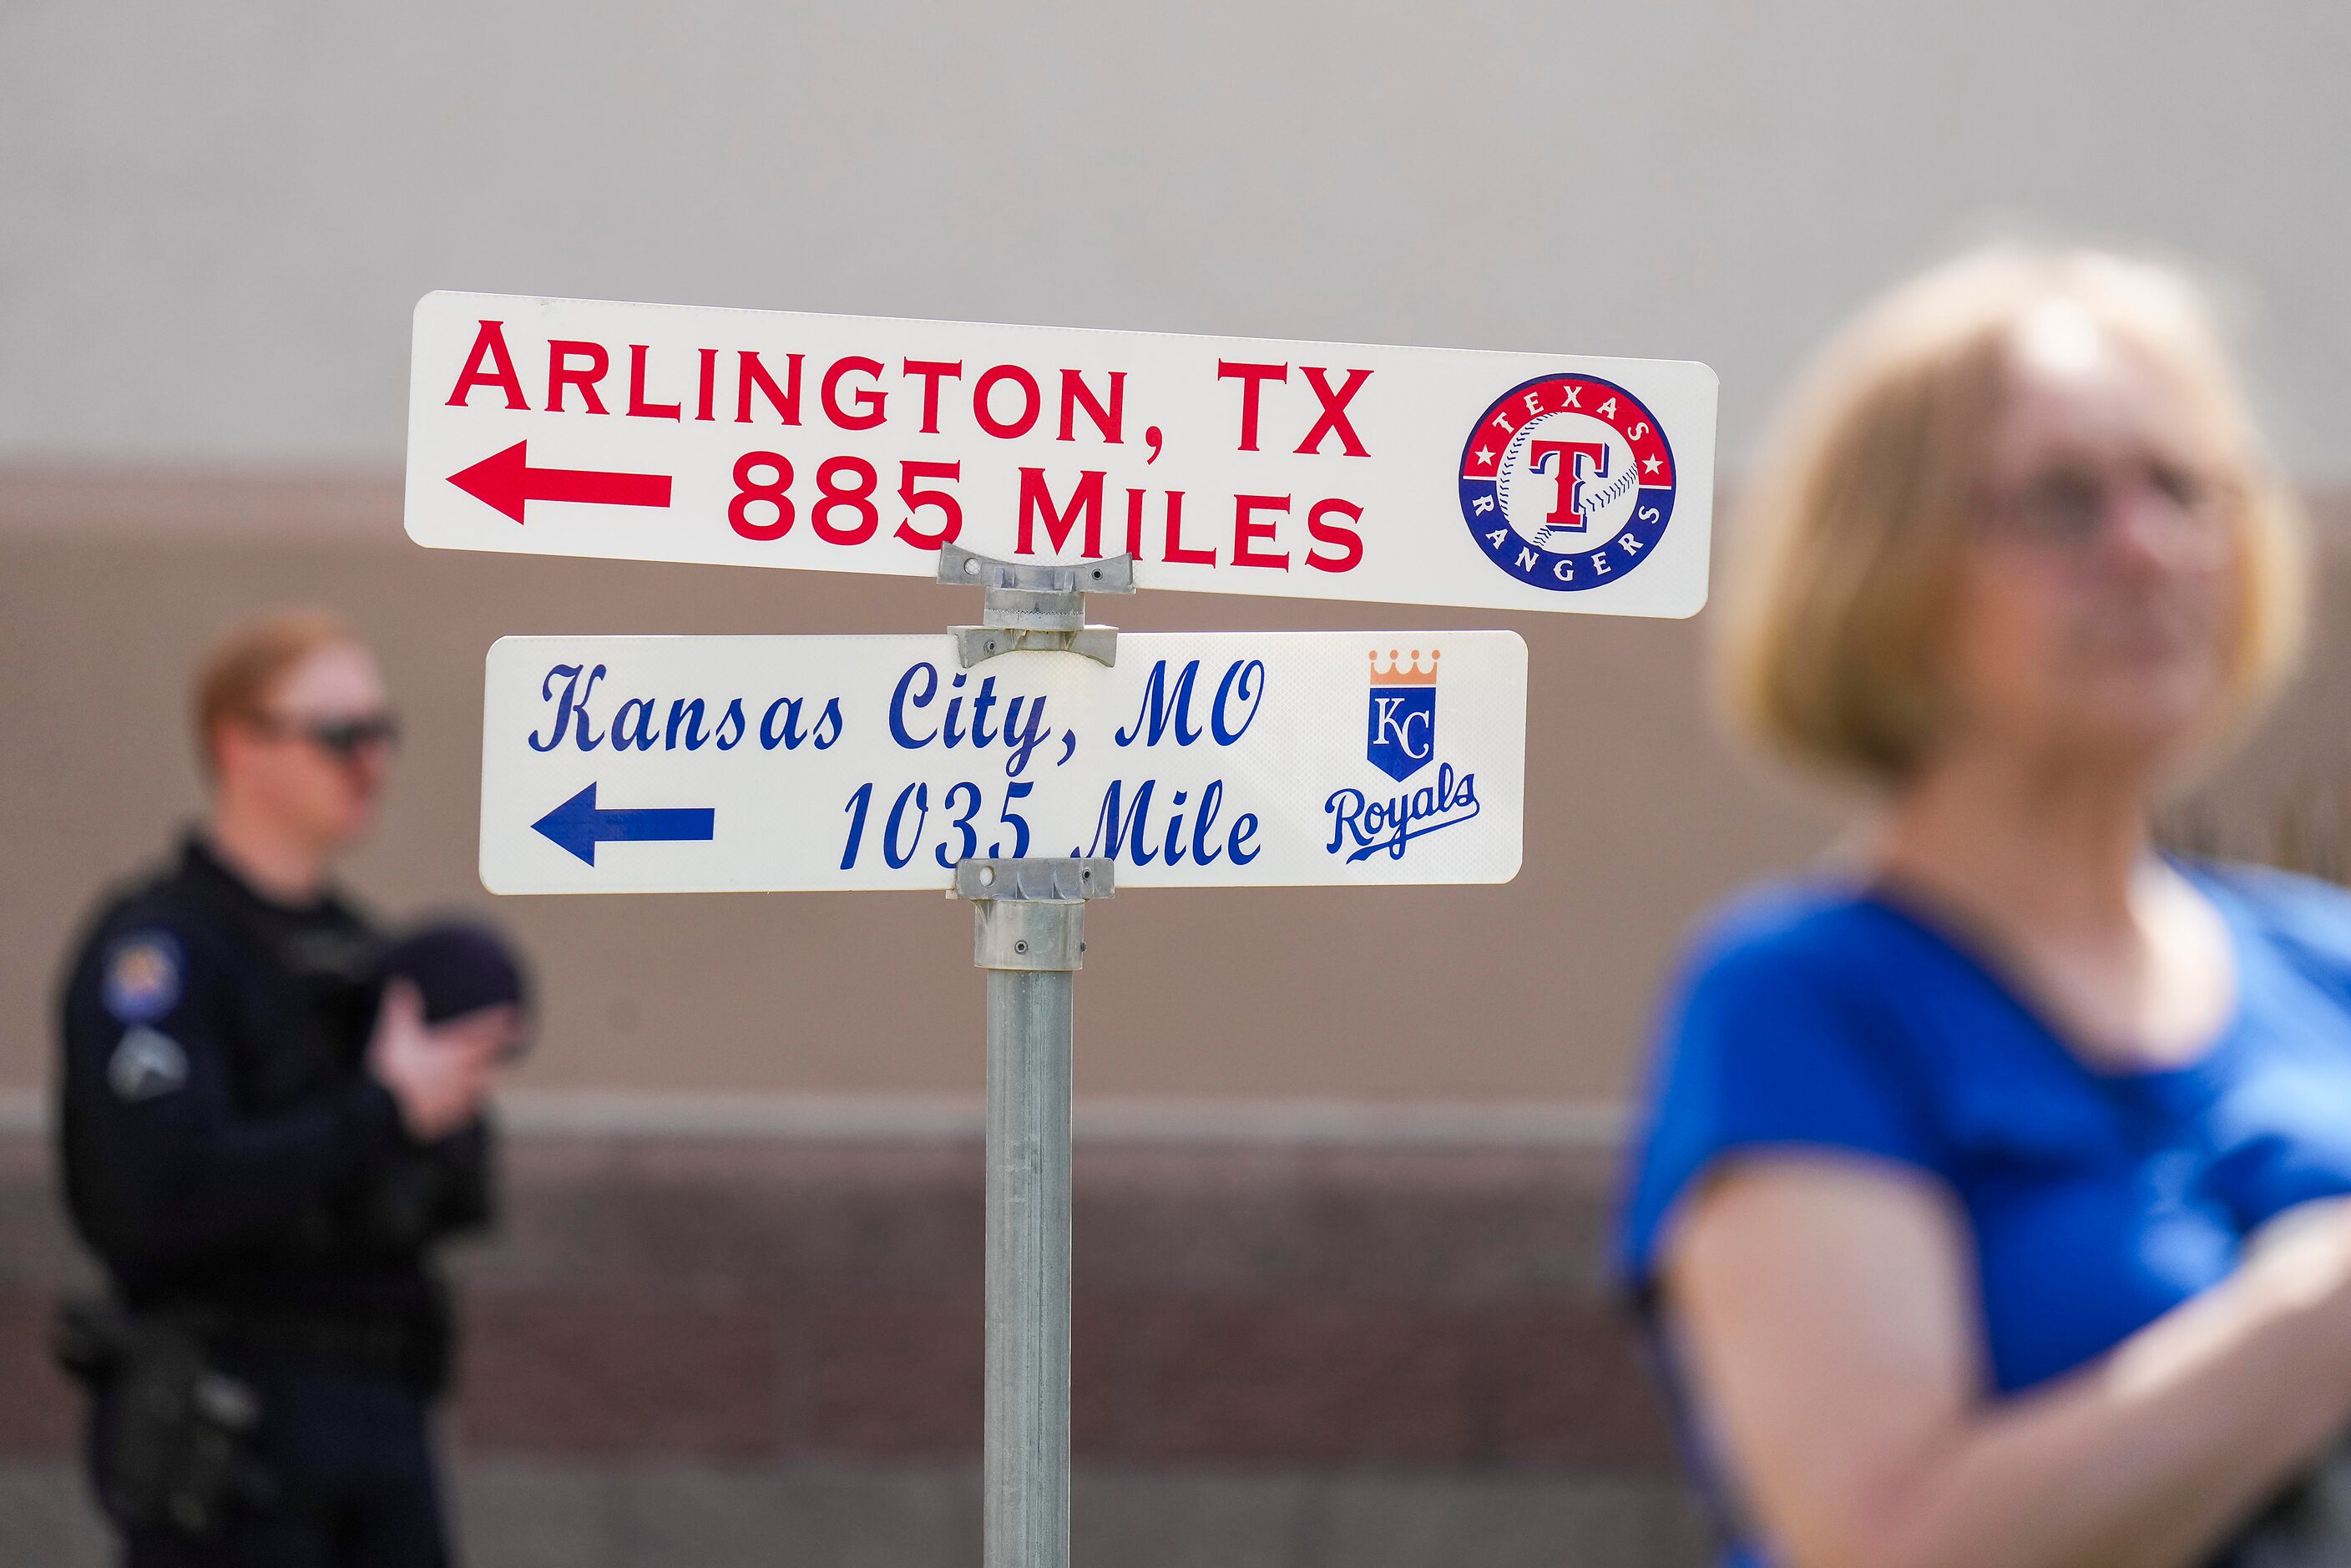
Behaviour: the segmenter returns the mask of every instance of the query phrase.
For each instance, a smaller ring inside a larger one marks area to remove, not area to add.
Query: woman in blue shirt
[[[1747,497],[1750,558],[1734,579],[1721,670],[1729,713],[1771,748],[1871,789],[1872,821],[1834,870],[1744,897],[1702,934],[1670,999],[1619,1228],[1619,1270],[1649,1316],[1695,1459],[1731,1538],[1731,1562],[1827,1568],[2193,1564],[2228,1559],[2249,1524],[2351,1424],[2351,900],[2284,873],[2179,862],[2150,845],[2149,806],[2237,728],[2289,664],[2301,617],[2301,531],[2190,287],[2169,270],[2105,256],[2001,250],[1964,258],[1903,287],[1850,328],[1810,378]]]

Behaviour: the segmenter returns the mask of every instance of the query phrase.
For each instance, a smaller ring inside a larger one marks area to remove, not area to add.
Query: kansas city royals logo
[[[1401,861],[1413,839],[1476,819],[1480,811],[1474,773],[1456,773],[1451,762],[1443,762],[1416,787],[1383,800],[1352,785],[1334,789],[1323,803],[1332,826],[1327,851],[1353,864],[1380,854]],[[1420,649],[1411,650],[1408,661],[1392,648],[1384,669],[1377,649],[1370,653],[1367,760],[1400,785],[1426,767],[1436,757],[1437,687],[1440,653],[1432,650],[1424,667]]]
[[[1590,375],[1562,374],[1531,380],[1501,396],[1480,416],[1465,446],[1459,478],[1462,515],[1480,547],[1498,566],[1520,580],[1549,591],[1577,591],[1606,584],[1635,567],[1650,554],[1670,520],[1676,491],[1672,449],[1648,408],[1623,387]]]
[[[1374,766],[1401,783],[1434,758],[1436,741],[1437,661],[1442,655],[1432,650],[1426,670],[1420,666],[1421,651],[1412,649],[1410,664],[1399,664],[1397,651],[1391,649],[1386,670],[1381,669],[1377,650],[1371,654],[1367,758]]]

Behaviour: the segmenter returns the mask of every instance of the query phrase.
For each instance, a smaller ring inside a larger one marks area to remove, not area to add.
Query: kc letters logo
[[[1671,446],[1649,409],[1625,388],[1593,376],[1560,374],[1523,382],[1490,404],[1469,433],[1459,470],[1459,496],[1465,521],[1482,550],[1505,572],[1532,586],[1553,591],[1578,591],[1604,585],[1637,567],[1651,553],[1671,518],[1677,488]]]
[[[1426,671],[1419,666],[1420,652],[1415,649],[1410,667],[1398,667],[1395,650],[1389,653],[1389,667],[1383,672],[1374,650],[1370,674],[1368,760],[1397,782],[1405,780],[1434,758],[1437,713],[1437,664],[1441,655],[1433,652]]]
[[[1435,774],[1413,789],[1382,800],[1352,786],[1333,791],[1324,803],[1332,826],[1327,851],[1353,864],[1380,852],[1401,861],[1415,838],[1475,819],[1479,810],[1474,772],[1456,774],[1450,763],[1438,761]],[[1370,654],[1366,760],[1401,786],[1437,759],[1439,650],[1430,650],[1424,666],[1421,649],[1410,650],[1408,661],[1391,648],[1384,668],[1377,649]]]

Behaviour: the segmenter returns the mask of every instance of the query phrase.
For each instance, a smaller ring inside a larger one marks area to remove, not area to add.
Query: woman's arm
[[[1750,1513],[1792,1568],[1919,1568],[1991,1563],[2006,1568],[2170,1568],[2197,1562],[2341,1429],[2351,1410],[2351,1207],[2299,1228],[2220,1285],[2158,1319],[2095,1363],[2021,1396],[1988,1400],[1964,1226],[1939,1188],[1886,1166],[1827,1155],[1747,1155],[1692,1194],[1667,1244],[1663,1272],[1671,1323]]]

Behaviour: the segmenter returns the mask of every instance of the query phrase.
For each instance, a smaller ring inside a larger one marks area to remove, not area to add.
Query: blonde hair
[[[192,716],[200,765],[208,778],[216,770],[215,738],[225,725],[265,717],[265,706],[279,683],[312,653],[328,647],[364,646],[357,633],[340,618],[321,611],[299,609],[277,612],[230,628],[214,643],[200,665],[193,689]]]
[[[1766,748],[1827,771],[1888,786],[1906,778],[1937,737],[1946,715],[1931,670],[1947,591],[1980,504],[1980,480],[2019,331],[2038,309],[2062,301],[2168,374],[2186,395],[2225,471],[2232,501],[2239,588],[2227,666],[2231,716],[2247,715],[2292,666],[2304,622],[2304,528],[2298,504],[2266,454],[2199,289],[2176,268],[2105,253],[2001,246],[1971,253],[1924,274],[1877,301],[1831,342],[1799,385],[1744,498],[1742,558],[1730,578],[1717,668],[1719,696],[1735,727]]]

